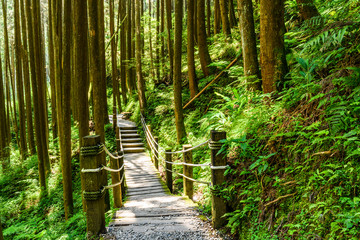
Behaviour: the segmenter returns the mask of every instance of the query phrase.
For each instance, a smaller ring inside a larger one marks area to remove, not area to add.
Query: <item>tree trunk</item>
[[[7,119],[6,112],[6,106],[3,79],[2,65],[1,54],[0,55],[0,137],[0,161],[2,165],[2,170],[3,174],[5,174],[8,167],[8,159],[7,155],[8,149],[8,142],[6,128],[7,128],[6,119]],[[1,231],[1,226],[0,225],[0,229]]]
[[[122,98],[124,106],[127,104],[127,99],[126,92],[127,94],[126,79],[126,31],[125,24],[124,20],[126,16],[126,2],[124,1],[120,1],[119,5],[120,11],[120,17],[121,21],[120,22],[122,23],[120,29],[120,48],[121,52],[120,59],[120,64],[121,84],[121,88]],[[122,109],[121,110],[119,105],[118,109],[119,109],[120,113]]]
[[[173,55],[174,57],[173,41],[171,36],[172,28],[172,9],[171,0],[166,0],[166,10],[167,28],[167,36],[168,42],[167,40],[169,57],[170,67],[169,73],[170,77],[170,80],[172,83],[173,79]]]
[[[235,8],[233,0],[229,0],[230,5],[229,8],[229,14],[230,28],[232,28],[237,25],[237,20],[235,14]]]
[[[141,14],[140,10],[141,0],[136,0],[135,3],[135,11],[136,9],[135,16],[136,36],[136,67],[137,83],[137,87],[140,105],[141,113],[145,114],[144,113],[146,108],[145,84],[143,77],[142,68],[142,61],[141,57],[142,53],[141,46]]]
[[[61,128],[59,138],[60,141],[61,163],[63,179],[63,188],[65,215],[65,219],[69,219],[73,213],[72,179],[71,160],[71,155],[72,151],[71,146],[71,105],[70,101],[71,97],[71,27],[71,13],[72,11],[71,0],[64,0],[63,19],[64,25],[63,23],[62,56],[63,73],[59,88],[61,95],[58,99],[61,99],[58,102],[58,106],[61,106],[61,109],[58,108],[58,112],[62,111],[62,118],[57,118],[62,120]]]
[[[210,37],[211,35],[211,0],[206,0],[206,4],[207,8],[206,7],[207,12],[206,16],[207,24],[207,37]]]
[[[0,221],[0,240],[4,240],[3,235],[2,228],[1,219]]]
[[[230,25],[228,15],[228,0],[219,0],[220,4],[220,8],[222,24],[223,32],[226,35],[230,35],[231,33]]]
[[[202,70],[205,76],[209,76],[210,72],[208,66],[212,62],[209,53],[207,43],[206,33],[205,20],[205,0],[197,0],[198,5],[197,7],[198,15],[197,13],[198,38],[198,44],[200,61]]]
[[[36,153],[34,135],[33,128],[32,113],[31,94],[30,79],[29,72],[28,49],[27,41],[26,22],[24,4],[24,0],[20,0],[21,16],[21,26],[22,30],[23,46],[22,54],[23,62],[24,86],[25,86],[26,112],[26,114],[28,139],[29,147],[31,155],[33,155]]]
[[[182,48],[182,22],[183,0],[175,0],[175,32],[174,55],[174,97],[175,115],[175,119],[177,134],[177,141],[179,144],[183,142],[183,140],[186,136],[183,114],[182,105],[182,85],[181,68],[182,60],[181,62]]]
[[[194,7],[193,24],[194,36],[193,34],[194,40],[194,45],[197,45],[198,43],[198,29],[197,18],[198,20],[197,13],[197,8],[198,2],[197,0],[193,2]]]
[[[270,93],[277,90],[276,86],[283,83],[285,74],[287,73],[287,67],[284,43],[284,34],[285,30],[284,19],[284,0],[276,0],[272,1],[264,0],[260,0],[260,52],[262,81],[264,93]]]
[[[22,46],[21,39],[20,20],[20,16],[19,11],[20,9],[18,0],[14,0],[14,15],[15,27],[14,32],[15,30],[15,43],[16,65],[16,85],[18,104],[19,123],[20,141],[20,152],[22,160],[26,159],[27,155],[27,148],[26,129],[26,125],[25,127],[26,122],[24,97],[23,83],[22,64]]]
[[[247,78],[247,86],[248,90],[252,90],[253,91],[257,90],[261,90],[260,74],[259,67],[257,52],[256,43],[256,39],[254,23],[253,10],[252,0],[238,0],[239,11],[240,19],[240,26],[239,26],[241,34],[241,39],[243,54],[243,58],[244,74]]]
[[[134,78],[133,74],[132,65],[133,61],[132,56],[132,23],[134,16],[132,16],[132,10],[131,12],[132,6],[132,0],[128,0],[127,15],[127,63],[127,77],[128,85],[130,90],[130,94],[134,91],[133,78]]]
[[[313,17],[320,16],[320,14],[317,9],[313,1],[314,0],[296,0],[297,4],[299,8],[299,10],[301,17],[303,20],[307,20]]]
[[[220,31],[221,20],[220,5],[219,0],[214,0],[214,35],[218,34]]]
[[[58,136],[57,126],[56,97],[55,75],[55,63],[54,54],[53,33],[53,26],[51,17],[52,15],[52,8],[53,0],[49,0],[48,3],[49,19],[48,23],[49,21],[48,27],[49,25],[48,46],[49,61],[50,73],[50,78],[51,100],[51,113],[52,121],[51,125],[53,137],[54,141]]]
[[[161,76],[160,69],[160,45],[159,47],[160,41],[160,1],[162,0],[156,0],[156,42],[155,40],[156,44],[155,43],[156,49],[155,65],[156,69],[156,78],[155,82],[157,85],[160,81]]]
[[[41,85],[41,77],[38,58],[39,43],[39,30],[37,27],[39,23],[36,8],[37,1],[26,0],[25,5],[27,24],[28,33],[29,41],[30,65],[31,73],[31,80],[34,110],[35,130],[36,142],[38,157],[39,180],[42,193],[42,195],[46,193],[46,179],[48,164],[45,162],[49,162],[48,151],[46,137],[44,130],[46,127],[46,121],[43,109],[44,105],[43,92]]]
[[[150,73],[152,76],[153,77],[155,76],[154,71],[153,51],[152,42],[152,13],[151,9],[152,5],[152,0],[149,0],[148,4],[149,8],[149,43],[150,61]]]
[[[133,37],[132,38],[132,61],[133,65],[132,70],[132,81],[133,89],[135,90],[137,89],[136,80],[136,64],[135,60],[136,56],[136,51],[135,30],[136,29],[135,22],[135,11],[134,2],[132,6],[133,6],[131,10],[132,12],[133,19],[132,23],[131,28],[132,33],[131,33]]]
[[[113,115],[117,116],[117,107],[116,109],[117,103],[120,108],[121,108],[121,102],[117,102],[117,97],[119,94],[118,74],[117,69],[117,45],[115,39],[116,38],[112,36],[115,34],[115,26],[114,19],[115,21],[114,10],[114,0],[110,0],[109,2],[110,22],[110,36],[112,37],[111,44],[111,55],[112,75],[113,95]],[[115,129],[117,125],[117,123],[116,119],[113,119],[113,128]]]
[[[104,30],[100,26],[103,19],[101,16],[103,11],[103,2],[99,0],[88,0],[88,10],[89,32],[89,57],[90,61],[89,68],[89,73],[91,81],[93,84],[93,102],[95,129],[96,134],[99,135],[102,143],[105,143],[105,133],[104,129],[105,121],[104,115],[108,113],[104,111],[104,99],[103,88],[105,88],[104,83],[102,68],[102,54],[103,40],[101,40],[103,35],[99,32]],[[101,153],[101,163],[106,166],[106,162],[104,153]],[[102,184],[107,185],[106,174],[103,174],[102,180]],[[108,209],[110,205],[105,195],[105,209]]]
[[[88,42],[88,32],[87,5],[87,1],[74,1],[74,19],[73,23],[74,29],[74,39],[73,37],[74,45],[74,69],[75,71],[74,76],[78,83],[77,85],[82,87],[76,88],[77,99],[78,111],[79,119],[78,117],[79,127],[79,136],[80,146],[83,146],[83,137],[89,135],[89,114],[88,91],[89,82],[88,75],[88,44],[83,44]],[[83,209],[86,210],[85,202],[83,199]],[[81,181],[82,187],[85,183],[82,178]],[[80,167],[82,170],[83,166],[81,164]],[[84,162],[80,160],[80,164]],[[80,158],[82,157],[80,154]]]
[[[161,0],[161,11],[160,18],[161,16],[160,26],[161,40],[160,44],[161,68],[162,72],[161,77],[162,80],[165,76],[165,40],[164,35],[165,17],[165,0]]]
[[[189,83],[190,95],[192,99],[198,92],[198,86],[196,77],[195,66],[194,45],[194,19],[193,21],[194,13],[194,0],[187,0],[188,4],[188,9],[187,7],[188,12],[187,19],[187,55],[188,73]]]

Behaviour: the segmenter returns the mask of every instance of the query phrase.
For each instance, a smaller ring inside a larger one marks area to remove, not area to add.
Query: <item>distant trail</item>
[[[211,227],[209,223],[205,223],[198,217],[199,213],[195,210],[195,204],[185,198],[179,196],[171,195],[166,187],[161,182],[159,175],[150,158],[144,151],[139,153],[125,153],[125,172],[127,188],[127,201],[122,209],[116,212],[113,221],[108,228],[109,235],[113,235],[116,239],[124,239],[128,240],[133,239],[139,240],[144,239],[185,239],[187,240],[192,239],[196,240],[207,239],[223,239],[216,236],[215,232]],[[118,125],[124,129],[134,128],[135,124],[125,120],[118,120]]]

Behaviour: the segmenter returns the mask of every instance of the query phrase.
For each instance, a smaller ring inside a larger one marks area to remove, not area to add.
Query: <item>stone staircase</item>
[[[120,134],[122,146],[125,154],[128,153],[138,153],[145,152],[144,144],[141,139],[139,134],[137,132],[137,127],[135,126],[120,126]]]

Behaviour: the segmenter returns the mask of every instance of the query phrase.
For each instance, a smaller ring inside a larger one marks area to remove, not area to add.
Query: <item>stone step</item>
[[[144,143],[140,142],[141,143],[135,142],[133,143],[124,143],[122,144],[123,148],[130,148],[139,147],[143,147],[144,145]]]
[[[137,134],[137,129],[132,129],[134,130],[120,130],[121,135],[126,134]]]
[[[138,138],[141,136],[138,134],[121,134],[121,139],[130,138]]]
[[[120,130],[137,130],[137,127],[135,126],[122,126],[121,125]]]
[[[127,138],[125,139],[121,139],[121,140],[123,144],[126,143],[131,143],[142,142],[142,139],[140,138]]]
[[[124,149],[124,153],[136,153],[145,152],[145,148],[124,148],[123,151]]]

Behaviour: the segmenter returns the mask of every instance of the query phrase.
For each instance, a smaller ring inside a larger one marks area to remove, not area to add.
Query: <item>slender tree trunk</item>
[[[121,53],[120,57],[121,75],[121,90],[124,107],[127,103],[127,99],[126,92],[127,94],[126,81],[126,62],[125,64],[126,58],[126,30],[125,26],[124,19],[126,16],[126,2],[124,1],[120,1],[119,5],[120,11],[120,17],[122,25],[121,26],[120,33],[121,33],[120,37]],[[119,110],[121,113],[121,110],[119,105]]]
[[[260,75],[256,44],[256,39],[254,23],[253,10],[252,0],[238,0],[239,11],[240,19],[240,26],[239,26],[241,34],[241,40],[243,53],[243,57],[244,73],[247,78],[247,84],[248,90],[261,90],[261,82],[257,79],[260,79]]]
[[[150,72],[153,78],[155,76],[154,71],[153,51],[152,42],[152,13],[151,9],[152,5],[152,0],[149,0],[148,4],[149,8],[149,42],[150,60]]]
[[[21,39],[20,20],[20,16],[19,12],[20,8],[18,0],[14,0],[14,12],[15,18],[14,16],[15,26],[15,43],[16,65],[16,79],[17,97],[18,101],[19,121],[20,143],[20,153],[23,160],[27,158],[27,150],[26,127],[26,122],[24,96],[23,83],[22,64],[22,46]]]
[[[62,121],[61,126],[59,123],[60,131],[59,139],[60,141],[61,163],[63,179],[63,188],[65,215],[65,219],[69,219],[73,213],[72,179],[71,162],[71,151],[72,153],[71,144],[71,105],[70,101],[71,97],[71,27],[72,29],[71,21],[72,11],[71,0],[64,0],[63,17],[63,22],[62,55],[63,74],[58,87],[59,92],[61,93],[59,98],[58,105],[61,109],[58,108],[58,112],[62,111],[60,120]]]
[[[101,3],[101,0],[88,0],[88,10],[89,32],[89,57],[90,61],[89,70],[90,79],[93,84],[93,102],[95,129],[96,134],[100,136],[101,142],[104,143],[105,141],[105,133],[104,129],[105,121],[104,114],[108,114],[104,110],[104,102],[102,98],[104,97],[102,88],[105,88],[101,63],[102,59],[101,49],[103,46],[101,38],[104,35],[99,32],[104,30],[100,26],[103,19],[101,16],[103,11],[103,3]],[[105,165],[106,163],[105,157],[104,153],[101,153],[101,164]],[[106,185],[107,183],[106,174],[103,174],[102,180],[102,184]],[[105,198],[105,209],[109,209],[109,202]],[[101,221],[105,221],[102,218]]]
[[[300,14],[303,20],[307,20],[313,17],[320,16],[320,14],[317,9],[313,1],[314,0],[296,0],[297,4],[298,5]]]
[[[135,2],[134,2],[131,9],[132,13],[133,19],[131,27],[132,35],[132,57],[133,61],[132,74],[132,79],[133,89],[137,89],[136,80],[136,64],[135,60],[136,56],[136,44],[135,37],[136,39],[135,32],[136,27],[135,24],[135,5],[134,7]]]
[[[173,57],[174,53],[173,46],[173,41],[171,36],[172,28],[172,11],[171,0],[166,0],[166,10],[167,28],[167,35],[168,39],[167,40],[169,57],[170,67],[169,74],[170,80],[172,83],[173,79]]]
[[[75,70],[74,74],[75,78],[78,82],[77,86],[81,86],[76,89],[78,110],[79,118],[78,120],[79,124],[79,136],[80,146],[83,146],[83,137],[89,135],[89,114],[88,91],[89,82],[88,75],[88,44],[83,44],[88,42],[88,32],[87,5],[87,1],[74,1],[74,19],[73,23],[74,29],[74,39],[73,37],[74,45],[74,70]],[[83,198],[83,209],[86,210],[85,202]],[[85,183],[83,179],[80,180],[83,187]],[[84,168],[81,164],[80,169]],[[84,163],[80,160],[80,164]],[[80,154],[80,158],[82,157]]]
[[[112,37],[111,44],[111,53],[112,73],[113,94],[113,115],[117,116],[116,115],[117,107],[116,109],[117,103],[119,107],[121,106],[121,102],[117,102],[117,97],[119,94],[118,74],[117,69],[117,45],[113,36],[115,32],[115,26],[114,19],[115,21],[114,10],[114,0],[110,0],[109,2],[110,22],[110,36]],[[113,128],[115,129],[117,125],[117,123],[116,119],[113,119]]]
[[[164,36],[165,16],[165,0],[161,0],[161,14],[160,14],[161,19],[160,23],[161,41],[160,45],[161,67],[162,71],[161,78],[163,79],[165,76],[165,70],[166,72],[165,63],[165,40]]]
[[[221,20],[220,5],[219,0],[214,0],[214,35],[218,34],[220,31]]]
[[[210,37],[211,35],[211,0],[206,0],[207,10],[206,18],[207,22],[207,37]]]
[[[198,17],[197,21],[198,31],[198,44],[200,61],[202,70],[205,76],[209,76],[210,72],[208,65],[212,63],[210,56],[207,45],[206,33],[205,20],[205,0],[197,0],[198,5],[197,9],[198,13],[197,15]]]
[[[194,1],[194,9],[193,22],[194,34],[193,38],[194,36],[194,44],[197,45],[198,41],[198,29],[197,18],[198,20],[197,13],[197,9],[198,1]]]
[[[235,14],[235,9],[234,2],[233,0],[229,0],[230,5],[229,8],[229,16],[230,28],[232,28],[237,25],[237,20]]]
[[[101,91],[102,95],[101,99],[102,103],[102,107],[104,116],[104,123],[107,124],[109,123],[109,118],[107,102],[106,81],[106,64],[105,57],[106,59],[105,52],[105,27],[104,6],[104,2],[103,0],[99,0],[99,9],[98,7],[99,15],[99,24],[100,44],[100,52],[101,73],[103,84],[101,85],[99,90]],[[108,191],[105,198],[105,203],[109,203],[108,195]],[[107,206],[110,207],[110,205]]]
[[[3,236],[2,227],[1,220],[0,222],[0,240],[4,240]]]
[[[132,62],[133,62],[132,55],[132,23],[134,16],[132,16],[132,10],[131,12],[132,6],[132,0],[128,0],[127,13],[127,63],[127,79],[129,88],[131,94],[134,90],[133,79]]]
[[[187,11],[188,9],[187,22],[187,55],[188,73],[189,83],[190,95],[192,99],[198,92],[198,86],[196,77],[195,66],[194,45],[194,18],[193,20],[194,14],[194,0],[187,0],[188,6]]]
[[[145,87],[145,83],[143,78],[142,67],[142,61],[141,56],[142,52],[141,47],[141,25],[141,12],[140,10],[141,0],[136,0],[135,3],[135,11],[136,9],[135,15],[136,35],[136,63],[137,83],[137,87],[140,105],[141,112],[144,114],[146,107]]]
[[[56,98],[55,74],[55,63],[54,54],[53,33],[53,25],[51,17],[52,15],[52,8],[53,0],[49,0],[48,3],[49,19],[48,23],[49,21],[48,27],[49,25],[48,46],[49,61],[50,73],[50,78],[51,100],[51,113],[52,121],[51,125],[53,137],[54,140],[57,139],[58,135],[57,125]]]
[[[175,116],[175,120],[177,132],[177,141],[180,145],[183,141],[186,136],[182,106],[182,87],[181,68],[182,60],[181,62],[182,48],[182,32],[183,0],[175,0],[175,33],[174,56],[174,96]]]
[[[17,145],[20,147],[19,133],[18,120],[16,112],[17,105],[16,104],[16,92],[15,87],[16,89],[15,80],[15,53],[14,46],[12,46],[11,53],[11,66],[9,66],[9,67],[11,74],[11,81],[12,95],[13,105],[12,109],[13,121],[13,127],[15,132]]]
[[[7,134],[6,130],[7,126],[6,119],[7,121],[6,110],[6,106],[4,89],[3,78],[2,66],[1,53],[0,56],[0,137],[0,161],[2,165],[2,170],[3,174],[5,174],[8,167],[8,159],[7,154],[8,150],[7,148],[9,147],[8,144]],[[0,223],[0,231],[1,229],[1,221]],[[1,239],[1,235],[0,236]]]
[[[35,1],[25,0],[25,5],[27,24],[28,33],[29,41],[29,49],[31,76],[31,80],[33,100],[35,125],[35,130],[36,142],[38,157],[39,180],[42,194],[46,193],[46,171],[47,167],[45,162],[48,161],[48,155],[44,155],[47,153],[47,146],[44,131],[45,121],[42,109],[43,100],[41,96],[43,93],[40,84],[37,83],[41,81],[41,75],[37,66],[38,64],[36,55],[38,54],[38,46],[37,42],[39,37],[39,33],[36,27],[38,23],[36,15]]]
[[[27,128],[28,138],[29,147],[31,155],[35,154],[36,153],[34,136],[33,126],[32,115],[31,92],[30,81],[29,71],[28,50],[27,40],[26,23],[24,4],[24,0],[20,0],[21,16],[22,38],[23,36],[23,49],[22,54],[23,62],[24,84],[25,89],[26,109]]]
[[[220,6],[221,18],[222,22],[223,32],[225,35],[230,35],[231,33],[230,25],[228,15],[229,10],[228,9],[228,0],[219,0]]]
[[[261,69],[263,88],[264,93],[270,93],[277,90],[276,85],[280,85],[284,82],[284,77],[287,72],[287,67],[284,43],[284,34],[285,30],[284,26],[284,0],[276,0],[272,1],[264,0],[260,0],[260,49]]]
[[[156,78],[155,83],[160,83],[161,74],[160,71],[161,71],[160,68],[160,45],[159,47],[160,41],[160,1],[162,0],[156,0],[156,45],[155,43],[156,49],[156,58],[155,62],[156,70]]]

